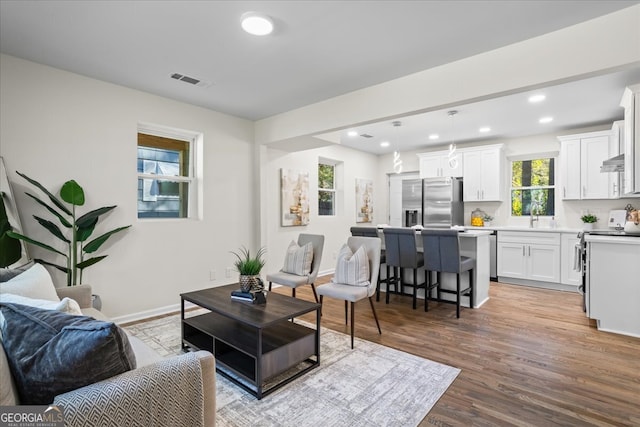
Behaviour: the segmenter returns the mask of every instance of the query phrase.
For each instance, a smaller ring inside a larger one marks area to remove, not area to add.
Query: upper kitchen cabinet
[[[617,174],[605,173],[600,172],[603,161],[619,154],[619,146],[613,142],[611,131],[595,132],[557,137],[561,143],[561,172],[562,198],[566,200],[595,199],[614,199],[620,197],[619,179]]]
[[[438,152],[422,153],[417,154],[419,158],[419,162],[420,178],[449,177],[459,177],[463,176],[463,161],[462,156],[459,152],[457,158],[457,163],[452,166],[449,161],[449,151],[436,151]]]
[[[490,145],[474,148],[464,148],[463,155],[464,201],[470,202],[475,201],[502,201],[501,192],[503,157],[502,144]]]
[[[620,105],[624,110],[623,138],[624,147],[622,151],[624,153],[623,194],[627,197],[636,197],[640,196],[640,83],[625,89]]]

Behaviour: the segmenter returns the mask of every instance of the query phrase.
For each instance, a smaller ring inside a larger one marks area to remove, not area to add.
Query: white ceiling
[[[10,55],[253,120],[266,117],[573,25],[636,4],[640,1],[557,0],[553,1],[182,1],[22,1],[0,0],[0,51]],[[625,85],[640,82],[640,70],[636,69],[546,89],[547,101],[536,106],[527,105],[525,93],[458,107],[453,126],[445,111],[402,119],[404,134],[395,140],[407,149],[425,147],[428,133],[440,133],[439,144],[478,138],[477,128],[488,124],[492,129],[489,138],[543,133],[613,120],[622,116],[617,105]],[[240,30],[239,17],[248,10],[268,14],[277,26],[273,35],[258,38]],[[345,145],[375,153],[387,152],[378,143],[393,126],[388,122],[357,129],[376,136],[370,139],[359,138],[342,140]],[[212,83],[207,87],[195,87],[168,77],[176,72]],[[556,119],[544,129],[536,122],[541,114],[551,114]]]

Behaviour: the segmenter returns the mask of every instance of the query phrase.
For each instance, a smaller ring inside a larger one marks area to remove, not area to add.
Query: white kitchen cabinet
[[[610,199],[619,197],[619,185],[617,174],[601,173],[600,168],[603,161],[617,155],[618,145],[613,143],[611,131],[596,132],[558,137],[561,143],[561,190],[562,198],[566,200]]]
[[[640,237],[586,236],[588,260],[587,274],[587,295],[589,307],[588,316],[597,320],[597,326],[599,330],[640,337],[640,287],[637,282],[640,275]]]
[[[579,243],[580,239],[577,237],[577,233],[561,233],[561,283],[567,285],[572,285],[577,287],[581,285],[582,277],[580,271],[574,271],[574,258],[575,246]]]
[[[459,151],[457,154],[457,164],[453,168],[449,162],[449,151],[437,151],[439,152],[423,153],[418,153],[419,161],[420,178],[449,177],[461,177],[463,173],[463,156]]]
[[[497,257],[499,281],[510,283],[509,279],[520,279],[527,281],[560,283],[560,233],[498,231],[498,241],[497,245],[498,251]]]
[[[503,163],[502,144],[474,148],[464,149],[463,154],[464,201],[502,201],[501,189],[502,185],[502,171]]]
[[[625,153],[624,161],[625,166],[623,174],[623,194],[627,197],[640,197],[640,93],[640,83],[626,88],[621,101],[620,106],[624,108],[624,122],[623,136],[624,149],[621,151]]]

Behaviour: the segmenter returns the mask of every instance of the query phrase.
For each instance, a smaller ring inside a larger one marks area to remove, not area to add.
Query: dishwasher
[[[490,251],[489,256],[490,254],[490,281],[498,282],[497,281],[497,231],[492,229],[492,233],[493,234],[489,235]]]

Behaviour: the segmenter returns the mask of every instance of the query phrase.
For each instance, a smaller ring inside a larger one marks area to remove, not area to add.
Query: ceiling
[[[22,1],[0,0],[0,51],[21,58],[251,120],[261,119],[369,86],[544,34],[640,3],[635,1],[560,0],[552,1],[172,1]],[[625,85],[640,82],[640,70],[635,69],[545,89],[546,102],[529,106],[523,93],[462,106],[452,122],[444,110],[402,119],[401,132],[387,122],[356,129],[360,133],[372,134],[374,138],[343,138],[342,144],[378,154],[395,149],[413,149],[429,145],[428,134],[440,133],[439,143],[526,135],[611,121],[623,115],[617,105]],[[256,37],[242,32],[239,23],[241,14],[254,10],[271,16],[276,28],[272,36]],[[180,73],[203,81],[206,85],[195,86],[170,78],[171,73]],[[553,115],[555,120],[542,129],[537,121],[540,115]],[[379,147],[380,140],[396,138],[390,148]],[[489,125],[492,131],[479,137],[477,127]]]

